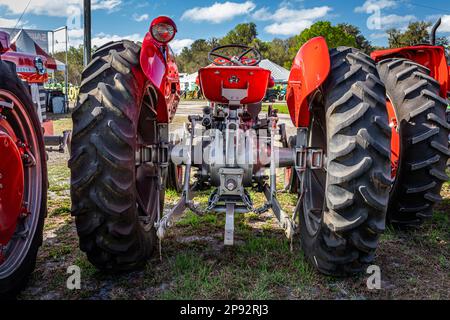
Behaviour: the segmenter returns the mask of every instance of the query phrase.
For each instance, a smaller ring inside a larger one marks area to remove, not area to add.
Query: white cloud
[[[80,29],[72,29],[68,30],[69,39],[70,38],[83,38],[84,34],[84,29],[82,28]]]
[[[175,54],[177,54],[181,53],[182,49],[186,47],[190,47],[194,41],[193,39],[175,39],[170,43],[170,47],[171,47]]]
[[[316,7],[307,9],[292,9],[286,6],[284,6],[276,10],[273,14],[269,14],[268,10],[263,10],[261,9],[255,12],[252,18],[269,21],[270,19],[273,23],[265,27],[265,31],[271,34],[284,35],[291,35],[298,34],[305,29],[308,28],[313,24],[315,20],[325,17],[332,9],[331,7],[327,6]]]
[[[450,32],[450,15],[444,15],[440,18],[442,19],[440,27],[438,28],[438,32]],[[433,22],[434,23],[435,19]]]
[[[276,23],[269,25],[265,27],[265,31],[271,34],[275,34],[288,36],[291,35],[298,34],[305,29],[309,28],[313,23],[313,21],[309,20],[300,20],[298,21],[292,21],[280,23]]]
[[[273,17],[274,21],[283,22],[287,20],[312,20],[324,17],[327,14],[333,9],[328,6],[322,6],[320,7],[316,7],[308,9],[302,9],[298,10],[290,9],[286,7],[279,8],[275,13]]]
[[[411,15],[401,16],[394,14],[389,14],[391,15],[380,16],[379,21],[379,23],[380,29],[385,30],[391,28],[396,28],[405,29],[409,23],[417,19],[414,15]]]
[[[257,20],[263,20],[261,21],[271,20],[273,16],[273,15],[266,6],[262,8],[257,10],[253,13],[252,17]]]
[[[93,36],[91,41],[92,45],[98,47],[109,42],[114,41],[119,41],[125,39],[133,41],[138,42],[143,40],[143,36],[137,33],[133,34],[125,35],[120,35],[101,33],[99,33]],[[83,45],[83,29],[73,29],[69,31],[69,46],[78,48],[81,45]],[[65,51],[65,34],[64,30],[59,32],[55,33],[55,52]]]
[[[116,9],[122,4],[122,0],[93,0],[91,6],[92,10],[112,10]]]
[[[37,1],[31,1],[27,9],[27,14],[44,15],[58,17],[65,17],[72,11],[73,7],[82,8],[82,0],[39,0]],[[26,1],[0,0],[0,6],[6,7],[8,14],[17,15],[21,15],[26,7]],[[92,0],[92,10],[115,10],[122,4],[122,0]]]
[[[118,35],[114,35],[102,33],[98,34],[92,38],[92,46],[96,46],[99,47],[109,42],[114,41],[118,41],[126,39],[130,40],[135,42],[142,41],[144,37],[137,33],[123,36]]]
[[[0,16],[0,27],[9,28],[13,28],[17,25],[18,19],[13,19],[1,18]],[[25,23],[21,22],[20,25],[22,25]]]
[[[397,5],[396,1],[392,0],[366,0],[363,5],[355,8],[354,11],[358,13],[372,13],[378,10],[381,10],[387,8],[392,8],[396,6]]]
[[[369,35],[369,39],[370,38],[375,40],[376,39],[383,39],[388,37],[387,33],[383,32],[379,33],[373,33]]]
[[[196,7],[188,10],[184,12],[181,18],[183,20],[187,19],[195,22],[206,21],[213,23],[219,23],[231,20],[236,17],[247,14],[253,11],[256,7],[255,3],[251,1],[247,1],[242,3],[232,2],[227,1],[223,3],[216,2],[212,5],[208,7]]]
[[[138,22],[146,21],[149,20],[149,15],[147,14],[137,15],[139,14],[133,14],[133,19]]]

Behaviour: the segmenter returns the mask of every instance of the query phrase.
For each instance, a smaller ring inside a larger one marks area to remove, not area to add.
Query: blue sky
[[[167,15],[173,18],[177,24],[179,31],[173,44],[174,50],[179,51],[184,46],[188,46],[193,40],[201,38],[221,37],[238,23],[253,22],[257,24],[259,35],[263,40],[270,40],[276,37],[284,38],[297,34],[318,20],[329,20],[333,23],[347,22],[358,26],[366,37],[376,45],[386,45],[385,30],[392,27],[403,28],[411,21],[420,20],[434,21],[438,15],[443,17],[443,25],[439,34],[450,38],[450,1],[434,0],[340,0],[286,0],[282,1],[264,0],[199,0],[195,1],[181,0],[92,0],[93,12],[93,43],[99,45],[107,41],[125,38],[136,40],[143,38],[151,20],[158,15]],[[28,3],[29,0],[0,0],[0,27],[13,27],[17,25],[29,28],[46,29],[54,29],[68,24],[70,29],[70,45],[79,45],[82,41],[82,18],[80,17],[82,0],[32,0],[21,20],[18,21]]]

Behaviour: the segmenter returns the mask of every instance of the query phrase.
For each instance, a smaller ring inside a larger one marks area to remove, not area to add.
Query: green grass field
[[[115,274],[99,272],[89,262],[79,248],[73,217],[70,216],[69,171],[67,167],[68,154],[51,153],[49,161],[49,214],[46,221],[43,245],[39,253],[36,269],[29,284],[20,298],[25,299],[450,299],[450,183],[446,183],[442,191],[444,202],[436,207],[434,218],[416,230],[406,231],[395,231],[388,228],[381,239],[375,260],[382,270],[382,290],[368,290],[366,284],[366,274],[353,278],[334,278],[318,274],[304,259],[297,239],[291,244],[285,237],[283,232],[270,212],[260,215],[252,213],[237,215],[235,224],[236,232],[236,246],[228,247],[223,246],[224,215],[209,214],[200,217],[189,212],[171,229],[162,244],[161,261],[158,250],[145,267],[130,273]],[[71,291],[66,288],[67,267],[76,264],[82,269],[82,289]],[[280,194],[280,199],[286,210],[293,210],[297,196],[289,194]],[[54,123],[57,132],[70,128],[70,119],[60,119]],[[170,189],[166,195],[166,208],[173,206],[179,195]],[[200,192],[195,199],[205,207],[209,192]],[[264,200],[262,195],[252,192],[255,205],[262,204]]]

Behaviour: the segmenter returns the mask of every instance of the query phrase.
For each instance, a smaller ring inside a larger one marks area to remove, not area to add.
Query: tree
[[[256,25],[255,23],[242,23],[244,24],[239,24],[232,30],[227,33],[227,35],[220,40],[220,45],[232,44],[236,44],[249,45],[256,39],[258,35]]]
[[[314,23],[311,27],[304,30],[292,40],[293,44],[288,51],[288,59],[284,64],[286,68],[291,68],[292,62],[300,47],[309,40],[315,37],[319,36],[323,36],[326,40],[327,43],[330,48],[334,48],[339,46],[343,46],[356,47],[357,45],[355,36],[347,33],[341,27],[337,26],[332,26],[330,21],[321,21]]]
[[[79,86],[81,83],[81,75],[84,67],[83,64],[83,46],[79,46],[78,48],[70,47],[68,51],[68,80],[71,84]],[[66,54],[64,50],[64,52],[58,52],[54,54],[54,58],[62,62],[65,62],[65,58]],[[60,82],[64,82],[64,73],[60,72],[56,72],[55,77],[56,81]]]
[[[209,64],[208,57],[208,53],[213,47],[217,46],[217,39],[214,38],[210,40],[201,39],[194,41],[190,48],[185,47],[182,51],[177,58],[177,64],[180,71],[181,72],[191,73],[195,72],[200,68],[205,66]]]
[[[429,43],[430,34],[428,30],[432,23],[421,21],[417,22],[413,22],[408,25],[407,29],[403,32],[397,29],[391,29],[387,30],[389,47],[392,48],[396,48],[414,45],[420,44]],[[448,39],[444,37],[436,38],[436,44],[441,45],[445,47],[447,51],[450,50]]]
[[[407,29],[403,32],[397,29],[391,29],[387,30],[389,47],[395,48],[414,45],[423,43],[427,43],[429,40],[429,33],[427,29],[429,28],[431,24],[421,21],[413,22],[409,24]]]
[[[341,28],[343,31],[349,35],[354,36],[356,41],[356,48],[357,48],[363,51],[364,53],[369,54],[374,50],[374,48],[371,44],[361,33],[358,27],[355,26],[347,23],[342,23],[337,25],[337,27]]]
[[[267,42],[267,51],[264,52],[264,57],[268,59],[281,66],[285,64],[285,63],[289,58],[288,52],[289,50],[289,40],[284,40],[275,38],[271,42]]]

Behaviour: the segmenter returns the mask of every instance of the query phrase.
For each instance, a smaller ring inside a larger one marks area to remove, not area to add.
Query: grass
[[[36,270],[33,274],[29,285],[20,298],[27,299],[262,299],[450,299],[450,285],[450,183],[446,183],[442,191],[444,201],[436,209],[432,220],[413,231],[398,231],[388,227],[381,238],[375,261],[382,271],[383,290],[377,291],[367,290],[366,275],[352,278],[333,278],[318,274],[302,255],[298,239],[293,242],[293,249],[270,212],[260,215],[249,213],[235,216],[235,247],[224,247],[223,240],[225,219],[223,214],[207,214],[200,217],[188,211],[170,230],[162,243],[162,261],[157,252],[143,268],[130,273],[113,274],[97,270],[80,250],[73,219],[70,215],[69,172],[65,164],[69,156],[50,153],[49,178],[50,185],[48,197],[49,214],[45,226],[43,245],[39,253]],[[66,288],[67,268],[71,265],[79,265],[82,273],[82,290],[71,291]],[[278,198],[287,212],[294,208],[297,198],[293,194],[281,193]],[[167,190],[165,201],[167,207],[173,206],[180,196],[172,190]],[[209,191],[198,193],[195,199],[204,208],[207,203]],[[257,207],[265,202],[263,195],[250,190],[250,194]],[[62,130],[70,128],[70,122],[65,119],[55,120],[55,128]]]
[[[289,110],[287,104],[275,104],[277,103],[273,104],[273,108],[278,110],[278,113],[281,114],[289,114]],[[269,105],[263,105],[262,107],[262,111],[265,112],[269,111],[268,110]]]

